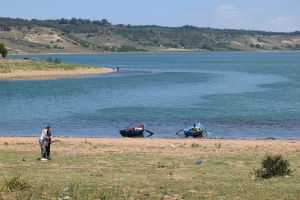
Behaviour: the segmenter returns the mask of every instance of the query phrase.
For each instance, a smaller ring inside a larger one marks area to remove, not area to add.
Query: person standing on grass
[[[47,131],[47,127],[45,127],[42,131],[39,139],[39,143],[41,148],[41,160],[47,160],[46,157],[46,145]]]
[[[42,131],[39,141],[41,148],[41,160],[48,160],[49,157],[50,159],[50,150],[51,140],[51,136],[50,125],[47,125]]]
[[[51,159],[50,154],[51,139],[51,134],[50,125],[47,125],[46,127],[47,131],[46,144],[46,158],[50,160]]]

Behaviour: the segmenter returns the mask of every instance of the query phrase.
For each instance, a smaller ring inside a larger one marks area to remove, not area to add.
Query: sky
[[[6,17],[32,19],[48,19],[71,18],[73,17],[97,20],[105,18],[113,24],[150,25],[170,26],[175,27],[189,25],[200,27],[243,29],[288,32],[300,30],[300,0],[5,0],[0,0],[0,17]]]

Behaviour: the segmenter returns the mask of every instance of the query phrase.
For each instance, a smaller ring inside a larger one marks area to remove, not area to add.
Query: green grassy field
[[[300,173],[297,169],[300,165],[300,157],[290,155],[284,158],[289,160],[293,169],[292,176],[267,179],[260,179],[255,177],[254,169],[258,167],[263,156],[259,154],[255,156],[232,154],[205,155],[205,146],[193,146],[179,147],[199,151],[199,155],[167,155],[155,153],[144,153],[139,151],[135,153],[110,151],[99,153],[94,153],[93,155],[59,151],[54,153],[52,160],[44,162],[37,160],[38,152],[22,151],[23,146],[32,145],[24,143],[15,143],[15,150],[0,150],[0,199],[128,199],[271,199],[300,199]],[[11,191],[8,187],[9,179],[20,175],[20,181],[30,186],[22,190],[16,189]],[[103,148],[117,148],[86,142],[77,147],[91,151]],[[204,159],[203,164],[196,164],[196,159]],[[67,143],[59,143],[56,148],[64,147]],[[224,146],[215,146],[215,152]],[[12,146],[6,142],[5,146]]]
[[[58,63],[45,61],[39,60],[19,60],[9,59],[11,60],[4,61],[0,61],[0,73],[9,73],[18,70],[28,71],[39,70],[67,70],[84,69],[93,68],[88,66],[80,64],[72,63]]]

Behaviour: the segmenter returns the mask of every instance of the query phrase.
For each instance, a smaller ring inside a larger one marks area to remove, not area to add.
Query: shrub
[[[6,180],[5,178],[5,184],[6,188],[10,190],[10,191],[19,190],[25,190],[30,188],[30,185],[26,182],[22,181],[20,178],[20,176],[16,176],[14,177],[9,180]]]
[[[261,165],[262,165],[260,169],[255,170],[256,176],[259,177],[266,178],[270,178],[276,176],[283,176],[288,175],[292,172],[288,161],[283,159],[282,155],[268,155],[262,160]]]
[[[0,57],[1,59],[1,55],[4,59],[6,57],[8,52],[5,46],[1,43],[0,44],[0,55],[1,53]]]

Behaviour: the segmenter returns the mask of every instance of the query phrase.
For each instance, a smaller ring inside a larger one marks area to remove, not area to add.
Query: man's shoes
[[[42,161],[47,161],[49,159],[44,158],[39,159]]]

